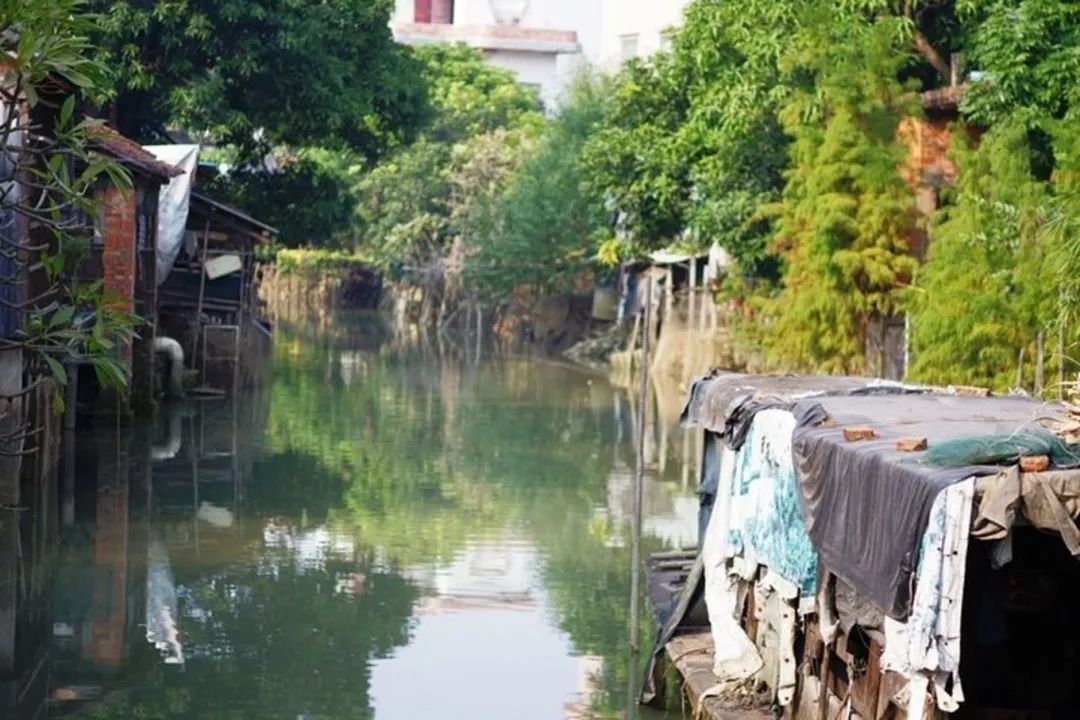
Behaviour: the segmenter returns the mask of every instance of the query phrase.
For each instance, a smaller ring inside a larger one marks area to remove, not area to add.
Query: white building
[[[647,57],[659,51],[668,50],[673,33],[681,24],[685,7],[690,0],[602,0],[602,27],[599,65],[606,70],[616,69],[622,62],[634,57]]]
[[[583,65],[611,71],[631,56],[646,56],[664,47],[671,29],[681,21],[682,9],[689,0],[397,0],[391,24],[397,41],[412,45],[460,42],[482,50],[493,64],[515,72],[522,82],[537,87],[546,106],[553,107],[573,74]]]

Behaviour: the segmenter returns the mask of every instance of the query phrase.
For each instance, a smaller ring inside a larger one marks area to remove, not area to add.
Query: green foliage
[[[964,0],[957,5],[971,29],[966,50],[970,69],[982,73],[981,79],[973,83],[964,100],[964,111],[974,123],[988,128],[1006,119],[1030,127],[1040,124],[1044,119],[1071,116],[1080,92],[1080,51],[1080,5],[1066,0]]]
[[[384,267],[424,264],[444,251],[467,222],[483,223],[487,201],[521,155],[522,148],[541,123],[539,100],[534,91],[518,83],[512,73],[488,65],[480,52],[461,46],[432,46],[419,48],[416,55],[423,65],[433,117],[416,141],[384,159],[357,182],[358,212],[357,245]]]
[[[272,155],[277,168],[272,172],[243,165],[230,168],[228,172],[212,180],[209,189],[215,196],[242,208],[279,230],[281,244],[290,247],[305,246],[340,247],[350,242],[355,220],[356,195],[354,189],[356,178],[363,169],[362,159],[350,151],[310,147],[292,151],[280,147]]]
[[[99,124],[76,113],[78,98],[99,102],[107,97],[106,68],[94,59],[87,36],[95,27],[81,0],[60,0],[50,3],[0,2],[0,28],[5,28],[0,47],[6,58],[6,89],[1,100],[0,142],[6,153],[0,183],[20,186],[20,192],[5,192],[0,200],[1,215],[12,220],[12,228],[0,234],[0,286],[17,291],[4,294],[5,311],[18,315],[22,325],[14,337],[0,338],[0,349],[20,349],[27,353],[33,378],[51,377],[59,388],[67,384],[66,362],[89,362],[103,386],[123,389],[128,382],[120,348],[132,338],[139,320],[124,309],[124,301],[104,291],[101,281],[81,286],[67,282],[87,248],[90,223],[100,212],[98,193],[105,184],[130,190],[130,179],[118,164],[93,152],[93,140]],[[57,389],[53,405],[58,412],[63,408],[62,393]],[[35,297],[20,296],[17,289],[34,286]],[[43,133],[43,118],[48,118],[49,130]],[[29,143],[23,138],[32,133],[36,142]]]
[[[534,90],[518,82],[512,72],[496,67],[487,62],[482,53],[461,44],[453,45],[434,44],[415,49],[416,59],[421,63],[428,101],[432,111],[431,121],[424,127],[425,135],[432,140],[453,143],[500,128],[507,128],[536,122],[535,114],[540,110],[539,100]]]
[[[618,215],[614,247],[606,249],[607,257],[628,257],[681,240],[703,249],[715,241],[725,247],[746,271],[763,270],[770,225],[757,213],[760,206],[776,199],[781,191],[788,144],[776,114],[789,89],[780,81],[778,59],[792,32],[796,3],[750,2],[719,3],[700,0],[687,6],[684,26],[675,38],[672,53],[629,64],[615,79],[614,96],[602,123],[585,148],[589,181]]]
[[[1001,389],[1033,383],[1037,334],[1045,333],[1048,348],[1059,331],[1069,349],[1077,337],[1075,324],[1080,272],[1080,247],[1076,240],[1080,214],[1077,191],[1079,133],[1075,130],[1076,106],[1080,91],[1077,74],[1080,9],[1073,3],[1044,0],[1024,0],[1020,2],[964,2],[957,5],[968,27],[965,38],[970,67],[979,73],[962,103],[967,118],[989,129],[974,148],[963,137],[954,152],[958,163],[957,187],[936,220],[928,262],[920,272],[918,290],[912,301],[914,376],[923,380],[979,384]],[[1062,363],[1054,356],[1047,365],[1056,370]]]
[[[118,69],[116,112],[122,132],[137,137],[155,137],[172,123],[197,132],[207,131],[219,142],[240,147],[247,158],[271,145],[346,147],[372,157],[411,132],[424,118],[423,88],[418,67],[407,49],[394,43],[388,25],[392,4],[391,0],[234,0],[226,3],[215,0],[121,0],[93,0],[92,6],[100,12],[101,30],[94,36],[105,61]]]
[[[278,269],[284,272],[315,272],[333,275],[347,272],[350,268],[369,263],[365,258],[347,251],[303,248],[282,248],[275,253],[274,260]]]
[[[804,45],[787,59],[792,70],[813,78],[807,89],[794,92],[781,113],[785,128],[794,139],[784,197],[775,210],[778,217],[774,248],[782,254],[784,288],[768,308],[774,319],[769,329],[769,350],[774,362],[794,369],[852,373],[864,371],[867,334],[873,319],[894,316],[900,309],[900,291],[910,280],[916,266],[906,242],[912,219],[912,194],[898,172],[905,151],[897,136],[898,121],[906,112],[903,86],[895,79],[905,58],[892,20],[877,20],[861,26],[849,23],[838,38],[834,18],[825,13],[807,28]]]
[[[1053,318],[1055,295],[1050,255],[1044,252],[1039,208],[1045,200],[1046,185],[1032,177],[1025,129],[1016,125],[999,127],[983,137],[977,149],[961,139],[954,151],[960,167],[954,200],[941,211],[935,225],[928,261],[920,271],[912,306],[912,378],[930,382],[955,382],[1007,389],[1015,383],[1018,352],[1023,347],[1031,359],[1037,331],[1047,327]]]
[[[487,206],[475,230],[466,272],[467,278],[486,293],[503,299],[522,283],[553,291],[567,290],[575,276],[595,263],[595,240],[606,225],[602,199],[591,192],[585,184],[581,152],[603,115],[608,97],[607,83],[601,79],[583,75],[576,80],[554,119],[546,124],[533,151],[505,186],[505,190]]]

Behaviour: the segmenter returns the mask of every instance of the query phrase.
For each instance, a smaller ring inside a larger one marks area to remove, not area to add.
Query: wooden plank
[[[907,683],[906,678],[892,671],[886,671],[881,674],[879,685],[877,708],[875,720],[906,720],[906,712],[893,702],[893,698],[900,692]]]
[[[866,670],[853,678],[850,684],[852,702],[855,709],[862,717],[872,719],[877,718],[877,709],[881,680],[881,646],[875,641],[871,639],[867,660]]]
[[[703,632],[674,637],[666,646],[667,657],[683,679],[683,691],[691,707],[692,716],[701,720],[772,720],[771,710],[766,706],[749,707],[741,701],[733,698],[702,697],[721,681],[712,671],[714,660],[714,647],[711,633]]]

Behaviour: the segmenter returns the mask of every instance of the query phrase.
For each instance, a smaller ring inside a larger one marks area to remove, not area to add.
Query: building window
[[[419,23],[426,24],[431,22],[432,12],[432,0],[414,0],[414,22]]]
[[[672,28],[668,28],[660,33],[659,49],[663,52],[670,52],[673,46],[676,30]]]
[[[620,44],[620,56],[621,60],[625,61],[638,56],[638,34],[628,34],[619,36]]]

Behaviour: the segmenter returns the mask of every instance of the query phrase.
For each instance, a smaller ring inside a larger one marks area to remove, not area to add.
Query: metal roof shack
[[[261,276],[255,248],[277,234],[278,230],[242,210],[192,190],[183,244],[169,274],[159,288],[159,321],[169,336],[175,338],[185,350],[185,361],[200,371],[202,383],[199,390],[209,393],[231,393],[243,387],[255,386],[262,382],[270,326],[264,317],[259,292]]]

